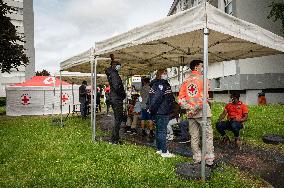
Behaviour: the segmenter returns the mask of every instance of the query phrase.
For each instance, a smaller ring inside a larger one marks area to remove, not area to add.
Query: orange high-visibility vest
[[[196,111],[202,109],[203,88],[203,76],[197,71],[192,71],[192,72],[187,79],[182,85],[179,92],[178,101],[182,108],[189,110],[189,113],[196,113]]]

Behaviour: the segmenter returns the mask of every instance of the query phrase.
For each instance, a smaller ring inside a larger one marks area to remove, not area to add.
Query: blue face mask
[[[121,65],[119,64],[118,65],[117,64],[115,68],[118,72],[121,68]]]

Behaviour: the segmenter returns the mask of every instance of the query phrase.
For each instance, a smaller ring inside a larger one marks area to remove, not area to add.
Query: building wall
[[[232,90],[238,90],[242,92],[242,100],[249,104],[257,104],[257,94],[262,91],[265,91],[268,104],[269,103],[284,103],[284,54],[279,55],[275,55],[263,57],[234,60],[209,64],[208,71],[208,77],[210,80],[210,88],[214,95],[214,99],[217,101],[226,101],[228,94],[223,93]],[[232,15],[241,19],[255,24],[276,34],[281,35],[281,25],[280,21],[274,23],[273,20],[267,18],[271,9],[269,6],[272,1],[270,0],[251,0],[247,1],[241,0],[231,0],[231,5]],[[180,8],[176,8],[173,6],[180,6],[184,0],[175,0],[170,10],[168,16],[183,10]],[[210,2],[213,6],[217,7],[223,11],[225,11],[225,4],[224,0],[211,0]],[[189,8],[198,4],[198,0],[188,1],[190,5],[186,6]],[[176,76],[171,83],[178,83]],[[276,0],[276,2],[283,2],[283,0]],[[191,2],[195,2],[192,5]]]
[[[268,19],[267,16],[268,16],[271,9],[272,8],[268,6],[272,3],[272,0],[245,0],[247,1],[241,0],[234,0],[236,5],[234,16],[247,21],[251,23],[253,23],[270,31],[276,34],[281,35],[281,22],[279,21],[275,24],[272,19]],[[283,0],[275,0],[275,2],[283,2]]]
[[[19,66],[18,70],[12,70],[10,74],[6,73],[0,73],[0,97],[5,97],[6,95],[5,89],[6,85],[9,85],[23,82],[28,79],[35,75],[35,60],[34,37],[34,21],[33,4],[33,0],[4,0],[8,5],[17,9],[17,11],[6,15],[11,18],[11,22],[16,26],[18,26],[17,30],[17,34],[24,37],[25,42],[24,44],[25,52],[28,57],[30,62],[28,66]]]

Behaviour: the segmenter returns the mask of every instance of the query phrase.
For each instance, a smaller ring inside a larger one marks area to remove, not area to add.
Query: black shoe
[[[145,130],[143,128],[142,133],[143,138],[144,137],[148,135],[147,134]]]
[[[221,145],[225,145],[229,144],[230,140],[228,136],[226,135],[225,134],[222,138],[222,140],[220,142]]]
[[[123,143],[123,142],[119,140],[120,141],[109,141],[109,144],[116,145],[122,145]]]
[[[133,135],[137,134],[137,130],[134,128],[131,129],[131,134],[129,135]]]
[[[150,138],[154,138],[155,136],[154,132],[152,131],[154,130],[150,130],[149,137]]]
[[[125,129],[125,133],[131,133],[131,127],[130,126],[126,126]]]

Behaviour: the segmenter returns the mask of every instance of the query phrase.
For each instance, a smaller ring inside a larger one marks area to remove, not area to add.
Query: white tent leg
[[[96,79],[97,75],[97,58],[95,58],[94,73],[94,82],[93,80],[94,86],[94,94],[93,98],[94,96],[93,104],[94,108],[93,109],[94,113],[93,111],[94,116],[93,123],[92,128],[93,126],[93,141],[95,141],[96,133],[96,109],[95,111],[96,107],[96,103],[97,89],[97,77]]]
[[[62,110],[63,112],[62,105],[62,70],[60,70],[60,124],[62,128],[63,126],[63,113]]]
[[[204,45],[203,49],[204,54],[203,65],[203,97],[202,124],[202,152],[201,171],[201,176],[202,180],[205,180],[205,163],[206,145],[206,135],[207,117],[207,95],[208,95],[207,91],[208,87],[207,82],[207,77],[208,59],[208,40],[209,32],[208,28],[204,28]]]
[[[90,59],[91,57],[90,63],[91,61],[91,127],[93,126],[94,116],[94,105],[93,107],[94,103],[94,97],[93,99],[94,93],[94,86],[93,79],[94,75],[93,77],[94,71],[93,67],[94,61],[93,54],[91,54],[91,55]]]

